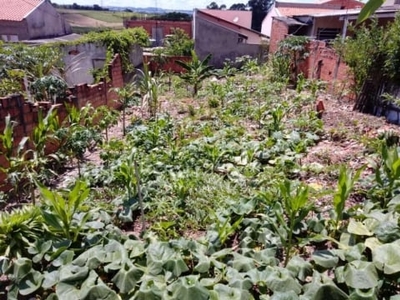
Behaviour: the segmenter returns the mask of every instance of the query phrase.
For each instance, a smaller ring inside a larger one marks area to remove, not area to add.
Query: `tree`
[[[272,6],[273,2],[272,0],[249,0],[248,5],[251,9],[252,13],[252,25],[251,27],[252,29],[260,32],[261,30],[261,25],[263,20],[271,6]]]
[[[245,11],[247,7],[245,4],[241,3],[238,3],[231,5],[232,6],[228,9],[231,10]]]
[[[207,7],[207,9],[213,9],[218,10],[219,8],[218,4],[215,2],[211,2]]]

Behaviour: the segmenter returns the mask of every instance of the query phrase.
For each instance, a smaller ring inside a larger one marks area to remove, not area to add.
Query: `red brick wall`
[[[109,72],[110,82],[101,82],[97,84],[91,85],[84,84],[78,85],[70,89],[71,94],[70,98],[65,100],[62,104],[57,104],[57,112],[60,120],[63,120],[67,114],[65,107],[66,102],[80,108],[90,103],[95,108],[104,105],[117,109],[120,108],[120,104],[113,100],[117,99],[115,92],[110,91],[111,88],[123,87],[124,86],[120,55],[116,55],[109,65]],[[14,129],[14,148],[16,148],[23,137],[31,136],[37,124],[39,110],[43,110],[45,114],[52,104],[44,103],[34,104],[26,102],[22,95],[16,94],[4,98],[0,98],[0,131],[2,134],[5,126],[5,117],[10,115],[11,119],[16,122]],[[0,172],[0,190],[7,188],[1,186],[5,179],[5,174]],[[4,156],[0,155],[0,166],[6,166],[7,162]],[[55,151],[55,145],[49,145],[48,152]],[[0,141],[0,148],[2,146]]]
[[[182,61],[187,62],[191,61],[192,58],[189,56],[166,56],[164,59],[166,60],[161,64],[159,64],[156,60],[156,56],[152,55],[144,55],[143,58],[143,62],[149,64],[149,71],[153,72],[162,71],[168,72],[179,73],[185,72],[185,69],[176,63],[175,61],[178,60]]]
[[[328,91],[333,92],[338,89],[349,88],[352,83],[352,79],[349,74],[347,65],[341,60],[339,61],[335,50],[324,42],[315,40],[308,45],[310,55],[302,66],[303,73],[309,78],[319,79],[328,82]]]
[[[269,50],[270,53],[273,54],[277,51],[279,42],[285,38],[287,36],[289,28],[288,27],[285,23],[277,19],[273,18],[272,23]]]
[[[126,20],[125,23],[125,27],[127,28],[142,27],[146,30],[150,37],[152,37],[153,33],[152,34],[153,28],[163,28],[163,38],[166,35],[172,34],[172,28],[179,28],[183,30],[188,34],[191,39],[192,37],[192,21],[174,21],[152,20]]]

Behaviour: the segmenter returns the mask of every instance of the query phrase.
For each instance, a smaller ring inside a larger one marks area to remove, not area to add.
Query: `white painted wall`
[[[69,86],[85,83],[91,84],[95,81],[90,71],[95,68],[102,68],[104,65],[106,57],[106,47],[99,44],[86,43],[84,44],[66,46],[63,48],[64,56],[64,61],[66,70],[65,79]],[[133,66],[137,67],[143,63],[143,52],[141,47],[136,45],[132,47],[130,55],[130,60]]]
[[[271,35],[272,25],[272,21],[273,17],[280,16],[280,15],[275,5],[275,1],[274,3],[269,11],[263,20],[262,24],[261,33],[268,36],[269,38]]]

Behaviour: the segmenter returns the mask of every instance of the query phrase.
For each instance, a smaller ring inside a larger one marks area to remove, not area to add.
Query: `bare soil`
[[[66,20],[71,26],[82,27],[103,27],[118,28],[122,28],[124,24],[120,23],[111,23],[98,20],[79,14],[75,13],[62,13],[63,16]]]

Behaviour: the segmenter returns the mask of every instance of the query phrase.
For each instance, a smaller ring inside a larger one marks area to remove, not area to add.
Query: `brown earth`
[[[122,28],[124,24],[120,23],[111,23],[102,21],[85,16],[75,13],[61,13],[65,19],[71,26],[78,27],[101,27],[118,28]]]

